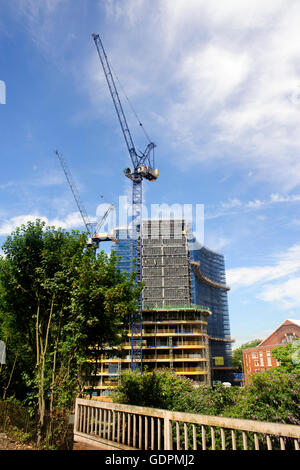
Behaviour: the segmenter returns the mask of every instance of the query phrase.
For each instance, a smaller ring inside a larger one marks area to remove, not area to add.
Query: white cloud
[[[270,198],[272,203],[289,202],[299,202],[300,200],[300,196],[299,194],[291,195],[285,195],[275,194],[271,194]]]
[[[298,45],[300,41],[300,3],[294,0],[244,0],[212,1],[196,0],[168,0],[151,2],[130,0],[125,3],[121,1],[109,2],[111,21],[126,29],[130,43],[140,33],[138,26],[143,24],[143,49],[148,51],[146,64],[152,64],[155,50],[156,81],[152,69],[148,75],[152,96],[163,96],[161,108],[152,111],[160,117],[160,127],[165,122],[168,137],[178,151],[192,161],[221,158],[225,152],[227,161],[251,169],[253,177],[282,183],[286,191],[300,184],[300,164],[299,160],[300,142],[298,127],[300,120],[300,53]],[[136,52],[136,77],[142,82],[144,78],[139,68],[140,58]],[[205,139],[205,153],[202,145]],[[154,25],[156,34],[153,38]],[[152,44],[152,51],[147,47]]]
[[[25,15],[30,19],[35,19],[42,15],[48,15],[52,13],[62,4],[66,2],[66,0],[18,0],[18,6],[21,12]]]
[[[173,161],[188,163],[226,158],[226,162],[237,167],[246,167],[253,180],[259,179],[280,183],[286,192],[300,184],[300,135],[298,129],[300,118],[300,51],[298,45],[300,41],[300,3],[296,0],[229,0],[222,2],[218,0],[152,0],[109,0],[96,3],[95,16],[105,11],[112,36],[108,49],[109,57],[116,68],[130,98],[134,96],[137,107],[140,98],[147,99],[151,96],[151,108],[143,102],[143,119],[148,119],[147,112],[152,113],[153,132],[173,145]],[[54,60],[66,61],[79,92],[89,95],[91,106],[72,118],[84,119],[91,114],[101,115],[101,119],[115,119],[113,107],[98,105],[110,99],[95,49],[91,47],[91,53],[77,49],[78,54],[65,54],[71,31],[62,32],[57,21],[66,4],[73,5],[69,0],[21,0],[12,2],[18,13],[23,15],[30,33],[38,47]]]
[[[224,247],[229,245],[232,243],[232,239],[228,237],[225,237],[221,235],[219,237],[217,234],[211,235],[211,234],[205,238],[205,245],[211,249],[218,252],[222,250]]]
[[[283,278],[289,275],[297,273],[300,269],[300,245],[294,245],[285,252],[282,253],[275,258],[276,262],[275,264],[266,266],[259,266],[235,268],[227,270],[227,276],[228,282],[232,287],[245,286],[250,286],[257,283],[262,284],[274,280]]]
[[[6,220],[1,224],[0,229],[0,236],[4,236],[8,235],[19,226],[23,224],[25,224],[29,221],[33,221],[40,217],[37,216],[39,215],[33,214],[30,214],[26,215],[22,215],[10,218],[11,219]],[[44,220],[46,219],[42,218],[40,219]]]
[[[255,285],[258,292],[257,298],[266,302],[280,303],[281,307],[286,310],[295,307],[300,307],[300,245],[295,245],[276,257],[276,261],[273,265],[246,267],[230,269],[227,272],[227,277],[228,283],[232,288],[247,287]]]
[[[16,184],[14,182],[10,181],[9,182],[1,184],[0,185],[0,190],[7,190],[7,189],[12,187]]]
[[[64,229],[79,228],[83,228],[83,222],[81,216],[79,212],[74,212],[69,214],[63,219],[56,218],[54,219],[49,219],[45,216],[41,216],[37,213],[21,215],[5,220],[0,226],[0,236],[5,236],[9,235],[18,227],[30,221],[35,221],[37,218],[43,221],[49,226],[55,226],[56,228],[60,227]],[[92,221],[95,221],[95,218],[91,218]]]
[[[235,199],[230,199],[229,201],[225,201],[224,203],[222,200],[220,204],[222,208],[226,209],[230,209],[238,207],[241,207],[243,205],[241,201],[237,198],[233,198]]]
[[[65,24],[64,31],[58,28],[61,22],[61,17],[65,7],[71,4],[70,0],[10,0],[9,5],[13,13],[13,16],[21,18],[24,28],[28,33],[31,39],[39,50],[44,56],[46,60],[57,61],[59,55],[62,55],[72,38],[72,34],[69,28],[69,22]]]
[[[178,75],[185,84],[184,97],[186,102],[188,101],[195,109],[201,106],[209,109],[213,106],[222,106],[225,100],[233,93],[246,77],[249,70],[249,62],[246,52],[238,53],[227,50],[223,47],[212,44],[208,44],[204,50],[196,50],[189,54],[183,60],[179,69]],[[202,107],[201,112],[204,112]]]
[[[300,307],[300,298],[299,294],[300,290],[300,276],[288,280],[278,285],[272,285],[265,287],[259,296],[259,298],[265,301],[270,302],[280,302],[285,308]]]
[[[57,219],[59,218],[54,219],[50,219],[50,220],[46,219],[48,225],[52,226],[59,227],[66,229],[81,227],[83,227],[83,221],[80,212],[74,212],[69,214],[63,219]],[[93,217],[93,221],[95,220]]]

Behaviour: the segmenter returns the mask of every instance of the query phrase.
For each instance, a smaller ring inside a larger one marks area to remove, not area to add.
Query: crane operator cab
[[[88,238],[87,241],[87,246],[94,246],[99,247],[100,242],[107,242],[105,241],[115,242],[117,241],[115,237],[114,237],[112,233],[96,233],[92,235],[94,236]]]
[[[158,178],[159,174],[159,170],[157,169],[153,169],[150,167],[143,164],[138,166],[136,172],[134,172],[134,170],[130,168],[126,168],[124,171],[125,176],[132,180],[136,180],[135,179],[139,180],[141,177],[146,179],[150,181],[154,181]]]

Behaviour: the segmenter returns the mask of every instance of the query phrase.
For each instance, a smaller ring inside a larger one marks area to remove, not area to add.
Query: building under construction
[[[188,224],[183,220],[147,220],[143,222],[142,249],[142,266],[142,280],[145,285],[142,297],[143,320],[142,327],[142,358],[143,368],[147,367],[148,371],[165,367],[172,368],[178,374],[186,376],[198,383],[211,383],[218,380],[228,381],[232,370],[231,345],[227,298],[228,288],[225,281],[224,257],[203,247],[196,249],[192,243]],[[131,367],[131,332],[128,332],[128,341],[121,348],[128,353],[122,359],[111,356],[108,347],[106,356],[101,359],[96,389],[103,395],[117,383],[121,371]],[[118,228],[113,236],[118,240],[114,247],[120,259],[119,268],[124,272],[129,272],[133,269],[132,250],[132,243],[126,228]]]
[[[154,152],[155,144],[149,140],[144,152],[136,151],[102,41],[98,34],[92,34],[133,167],[126,168],[124,173],[132,182],[132,237],[129,236],[128,227],[115,229],[114,234],[102,234],[98,232],[111,208],[109,208],[97,224],[92,224],[88,219],[63,156],[56,151],[89,235],[88,245],[93,246],[97,249],[102,241],[114,241],[116,253],[120,256],[119,269],[130,274],[136,267],[139,280],[145,284],[139,306],[141,323],[138,327],[134,324],[128,334],[128,342],[122,345],[119,359],[112,355],[112,349],[107,345],[107,353],[100,361],[99,379],[97,387],[101,394],[115,384],[122,370],[140,364],[141,372],[146,366],[149,371],[159,367],[171,367],[177,372],[193,379],[198,383],[209,383],[219,380],[228,380],[228,373],[231,369],[231,344],[227,300],[227,290],[223,256],[203,247],[195,249],[188,224],[182,219],[142,221],[142,180],[156,181],[160,172],[154,165]],[[135,257],[138,265],[133,266]]]

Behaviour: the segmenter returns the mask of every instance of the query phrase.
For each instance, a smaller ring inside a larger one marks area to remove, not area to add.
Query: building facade
[[[198,383],[211,383],[218,380],[228,381],[232,372],[232,358],[227,295],[229,289],[226,285],[225,276],[224,257],[204,247],[195,248],[195,244],[191,241],[189,227],[183,219],[174,220],[147,220],[143,221],[142,240],[142,259],[138,261],[138,266],[142,261],[142,279],[144,286],[142,297],[143,320],[142,335],[142,356],[143,368],[150,372],[156,368],[171,367],[177,374],[186,376]],[[100,362],[98,390],[103,394],[116,384],[121,371],[130,367],[131,363],[130,357],[131,347],[130,341],[131,333],[128,331],[128,342],[122,346],[123,358],[110,357],[110,348]],[[128,273],[133,269],[132,258],[132,244],[126,228],[115,229],[114,237],[118,240],[114,248],[120,258],[119,269]]]
[[[205,247],[200,247],[190,251],[191,257],[190,263],[191,267],[192,297],[192,301],[196,304],[200,302],[208,307],[212,313],[208,320],[207,332],[209,339],[212,382],[224,381],[233,382],[232,353],[232,340],[230,332],[230,327],[228,305],[228,292],[230,289],[226,284],[224,256]]]
[[[251,374],[271,369],[281,364],[272,356],[272,349],[294,342],[298,338],[300,338],[300,321],[296,320],[287,320],[283,323],[263,341],[256,347],[243,350],[243,364],[246,383],[248,381]]]

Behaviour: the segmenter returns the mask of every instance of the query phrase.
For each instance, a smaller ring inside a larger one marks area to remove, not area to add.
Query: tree
[[[286,345],[277,347],[272,350],[272,355],[276,360],[280,362],[280,368],[285,370],[292,371],[296,369],[300,370],[300,339]]]
[[[42,221],[38,220],[23,225],[8,237],[2,248],[5,256],[0,261],[0,338],[6,340],[8,353],[16,358],[24,368],[21,376],[22,380],[27,386],[27,393],[33,388],[36,392],[37,407],[39,420],[38,433],[38,444],[41,444],[45,431],[45,419],[46,411],[53,412],[54,408],[65,405],[73,401],[74,394],[80,385],[81,373],[88,358],[95,358],[102,352],[105,343],[116,345],[122,342],[131,317],[136,311],[136,302],[139,296],[140,289],[136,287],[133,277],[129,279],[117,269],[117,258],[113,252],[109,258],[103,251],[97,254],[94,249],[86,247],[86,235],[77,231],[68,232],[64,230],[46,226]]]
[[[249,348],[253,348],[257,346],[262,340],[260,339],[256,339],[249,342],[245,343],[238,348],[234,349],[232,355],[233,365],[237,370],[237,372],[243,372],[243,350]]]

